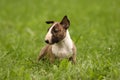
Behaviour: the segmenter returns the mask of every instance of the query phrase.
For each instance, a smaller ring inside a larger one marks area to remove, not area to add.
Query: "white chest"
[[[53,54],[57,57],[62,58],[70,58],[68,57],[72,56],[73,52],[72,54],[72,46],[71,48],[65,47],[61,47],[53,46],[52,49]]]

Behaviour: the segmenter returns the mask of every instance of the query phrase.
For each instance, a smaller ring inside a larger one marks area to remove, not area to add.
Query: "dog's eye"
[[[54,31],[55,33],[59,32],[59,29],[55,28]]]

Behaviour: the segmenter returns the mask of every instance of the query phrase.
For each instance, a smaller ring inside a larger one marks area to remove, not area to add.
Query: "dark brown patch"
[[[52,28],[51,32],[52,34],[52,43],[57,43],[65,38],[66,34],[66,29],[64,29],[62,25],[58,23]]]

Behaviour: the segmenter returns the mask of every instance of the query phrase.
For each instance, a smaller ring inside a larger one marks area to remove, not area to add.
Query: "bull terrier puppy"
[[[38,57],[38,61],[44,57],[45,56],[47,56],[49,59],[51,64],[52,63],[53,63],[55,59],[56,58],[60,59],[67,58],[73,62],[74,64],[76,61],[76,48],[70,36],[68,29],[70,25],[70,22],[68,18],[66,17],[68,16],[64,16],[61,22],[50,21],[46,21],[47,24],[52,24],[48,29],[48,31],[45,37],[45,41],[47,44],[46,46],[42,48]]]

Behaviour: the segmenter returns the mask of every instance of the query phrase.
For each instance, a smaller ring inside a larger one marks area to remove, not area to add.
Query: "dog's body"
[[[74,64],[76,61],[76,48],[71,38],[68,30],[70,23],[67,17],[68,16],[64,16],[64,17],[60,23],[58,22],[51,21],[47,21],[46,23],[51,24],[53,25],[48,29],[48,32],[45,38],[45,42],[48,43],[41,51],[38,58],[38,61],[46,55],[49,57],[51,63],[53,63],[55,58],[60,58],[58,59],[67,58],[73,61]]]

